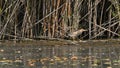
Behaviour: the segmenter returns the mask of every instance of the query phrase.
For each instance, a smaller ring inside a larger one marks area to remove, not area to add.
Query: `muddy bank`
[[[17,41],[16,42],[14,41],[4,40],[3,42],[1,39],[0,44],[5,45],[35,45],[33,46],[38,45],[75,45],[88,46],[100,46],[109,45],[113,45],[117,46],[115,45],[119,46],[120,44],[120,39],[116,39],[104,40],[84,40],[74,41],[68,40],[64,40],[60,39],[62,40],[31,40]]]

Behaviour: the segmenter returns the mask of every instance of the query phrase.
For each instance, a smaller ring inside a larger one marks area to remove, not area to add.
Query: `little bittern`
[[[70,34],[67,35],[74,40],[76,39],[74,38],[76,38],[85,31],[88,31],[84,29],[82,29],[75,31],[70,33]]]

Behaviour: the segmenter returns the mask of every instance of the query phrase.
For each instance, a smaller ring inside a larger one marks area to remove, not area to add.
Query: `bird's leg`
[[[79,40],[79,37],[76,37],[77,40]]]
[[[75,37],[72,37],[72,41],[75,41]]]
[[[72,42],[74,39],[74,37],[71,37]]]

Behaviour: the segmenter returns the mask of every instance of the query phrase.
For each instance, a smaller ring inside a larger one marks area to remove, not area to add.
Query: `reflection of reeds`
[[[35,46],[24,46],[25,48],[24,50],[23,46],[19,47],[21,46],[14,46],[16,47],[9,46],[5,47],[7,46],[1,46],[0,49],[1,50],[0,53],[1,54],[0,61],[1,64],[0,65],[3,64],[14,66],[16,65],[17,67],[22,65],[22,66],[26,65],[25,66],[31,67],[30,66],[35,68],[35,67],[39,66],[37,67],[41,66],[39,65],[48,67],[55,66],[51,68],[55,68],[59,66],[66,66],[66,68],[69,67],[73,67],[77,68],[75,67],[84,68],[88,68],[88,64],[93,68],[103,67],[108,68],[106,67],[110,68],[109,67],[115,68],[115,67],[119,68],[120,61],[119,58],[119,53],[120,51],[118,47],[114,47],[106,48],[108,46],[101,47],[100,45],[100,49],[98,45],[98,47],[93,47],[87,48],[89,47],[85,48],[80,46],[81,47],[77,46],[70,46],[66,47],[66,45],[64,46],[49,46],[45,47],[43,46],[39,46],[33,47]],[[69,48],[68,50],[65,48]],[[56,50],[51,50],[54,49]],[[27,47],[29,48],[26,48]],[[38,51],[39,50],[41,51]]]

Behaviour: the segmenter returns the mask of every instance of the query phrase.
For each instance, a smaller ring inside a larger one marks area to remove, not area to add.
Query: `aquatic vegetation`
[[[75,0],[30,0],[10,0],[12,1],[6,0],[0,0],[0,40],[11,40],[17,42],[27,40],[38,40],[59,39],[69,39],[68,36],[72,36],[74,39],[75,35],[69,35],[81,29],[85,29],[87,30],[86,32],[82,32],[80,36],[77,33],[77,38],[82,39],[104,39],[119,38],[120,34],[119,28],[120,22],[119,24],[120,14],[120,4],[119,0]]]

